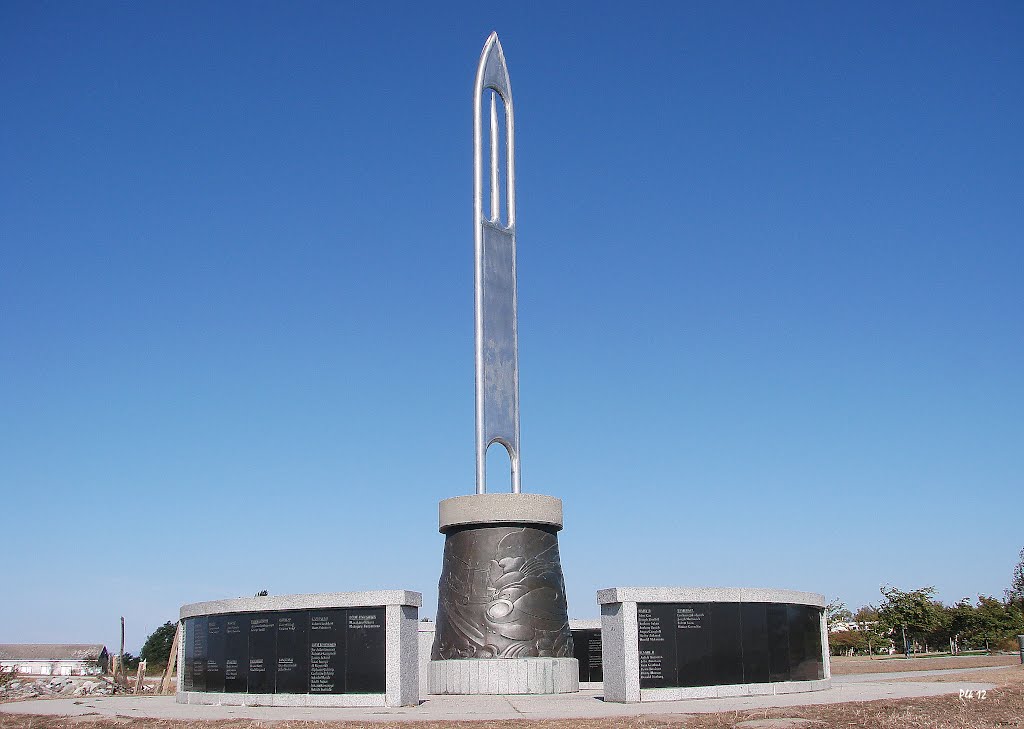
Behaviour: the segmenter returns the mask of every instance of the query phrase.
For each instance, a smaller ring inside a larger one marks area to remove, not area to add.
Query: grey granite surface
[[[425,697],[429,693],[428,680],[428,668],[430,661],[430,657],[436,629],[436,623],[432,621],[428,622],[420,622],[417,627],[418,633],[417,639],[418,653],[418,661],[419,689],[421,698]]]
[[[494,493],[465,495],[446,499],[439,503],[439,530],[443,533],[455,526],[471,524],[517,523],[549,525],[561,530],[563,523],[562,501],[557,498],[538,494],[520,493]]]
[[[188,604],[181,607],[180,618],[230,613],[350,607],[374,607],[392,605],[406,605],[418,608],[422,605],[422,593],[405,590],[373,590],[360,592],[340,592],[233,598]]]
[[[784,589],[764,588],[709,587],[617,587],[599,590],[597,594],[598,603],[635,602],[649,603],[666,602],[763,602],[800,604],[823,608],[827,604],[822,594]]]
[[[602,645],[602,664],[604,697],[606,701],[632,703],[640,701],[639,676],[638,632],[636,603],[611,603],[601,605]]]
[[[212,692],[178,692],[176,700],[178,704],[213,705],[260,707],[387,707],[386,694],[251,694]]]
[[[496,659],[459,659],[430,661],[428,668],[428,683],[430,694],[469,695],[529,695],[573,693],[579,690],[579,666],[576,658],[500,658]]]
[[[754,696],[765,696],[820,691],[831,689],[831,682],[828,678],[820,680],[762,683],[735,684],[714,686],[644,689],[640,691],[640,702],[658,701],[675,701],[687,699],[743,697]]]

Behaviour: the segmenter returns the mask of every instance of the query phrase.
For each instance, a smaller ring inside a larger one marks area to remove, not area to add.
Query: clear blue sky
[[[856,606],[879,600],[878,585],[936,586],[943,600],[1003,593],[1021,547],[1024,458],[1024,141],[1024,5],[1012,3],[794,3],[496,4],[7,2],[0,6],[0,519],[3,544],[0,641],[116,641],[118,616],[126,615],[130,650],[185,602],[252,594],[407,588],[424,592],[424,615],[434,615],[443,541],[436,529],[437,501],[474,490],[471,86],[484,38],[496,28],[506,51],[516,105],[523,489],[562,497],[567,521],[560,538],[571,615],[596,617],[595,590],[616,585],[753,585],[818,591]]]

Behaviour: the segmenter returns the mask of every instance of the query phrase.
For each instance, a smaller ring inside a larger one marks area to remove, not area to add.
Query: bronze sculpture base
[[[574,655],[555,526],[532,523],[455,525],[447,530],[439,592],[436,632],[431,654],[431,660],[470,658],[566,658]]]

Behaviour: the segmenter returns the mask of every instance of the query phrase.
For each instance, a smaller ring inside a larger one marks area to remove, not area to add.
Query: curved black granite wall
[[[385,607],[287,610],[260,612],[231,613],[185,618],[184,625],[183,691],[264,694],[385,694]]]
[[[821,633],[821,608],[797,604],[747,602],[694,602],[690,603],[637,603],[640,688],[692,687],[737,684],[816,680],[825,678]]]
[[[573,655],[579,662],[579,682],[603,682],[601,629],[592,628],[584,629],[572,629],[572,634],[574,650]]]

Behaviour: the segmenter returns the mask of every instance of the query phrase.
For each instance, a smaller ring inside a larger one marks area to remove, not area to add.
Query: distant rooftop
[[[67,660],[98,661],[105,648],[103,644],[0,644],[0,660]]]

